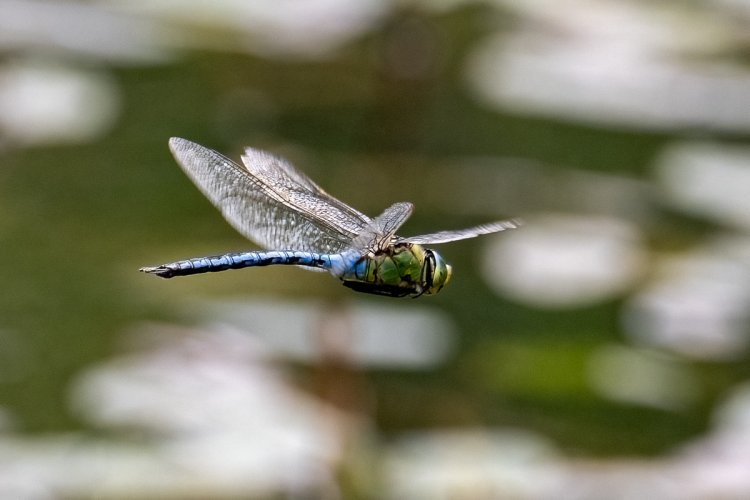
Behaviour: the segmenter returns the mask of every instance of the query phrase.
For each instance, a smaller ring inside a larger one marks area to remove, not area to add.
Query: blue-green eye
[[[425,274],[424,279],[425,293],[429,295],[437,294],[450,280],[452,273],[452,267],[446,263],[440,254],[432,250],[427,250],[425,261]]]

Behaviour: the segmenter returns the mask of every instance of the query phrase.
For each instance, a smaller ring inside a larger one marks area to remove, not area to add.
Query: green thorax
[[[436,293],[449,281],[451,269],[436,252],[411,243],[400,243],[379,251],[363,256],[341,277],[345,286],[361,292],[400,297],[409,295],[415,297],[425,293],[430,294]]]

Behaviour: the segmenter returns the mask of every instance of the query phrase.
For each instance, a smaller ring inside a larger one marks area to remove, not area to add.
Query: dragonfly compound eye
[[[426,294],[431,295],[437,294],[449,281],[452,274],[452,267],[444,261],[440,254],[432,250],[426,250],[425,266],[425,278],[424,282]]]

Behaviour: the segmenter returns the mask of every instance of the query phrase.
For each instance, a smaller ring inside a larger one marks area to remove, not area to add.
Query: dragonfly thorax
[[[400,243],[374,253],[368,254],[360,258],[341,277],[344,285],[357,291],[395,297],[429,295],[438,293],[450,279],[452,269],[437,252],[412,243]]]

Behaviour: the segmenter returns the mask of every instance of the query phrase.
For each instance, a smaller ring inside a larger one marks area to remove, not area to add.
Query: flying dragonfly
[[[187,175],[239,233],[267,250],[251,251],[188,259],[151,267],[144,267],[139,270],[165,278],[267,265],[295,265],[329,272],[355,291],[394,297],[435,295],[451,280],[452,268],[437,252],[423,246],[444,243],[517,228],[521,222],[512,219],[484,224],[465,229],[444,231],[418,236],[402,237],[395,234],[413,212],[413,205],[408,202],[395,203],[373,219],[328,194],[304,174],[282,158],[257,149],[247,148],[242,158],[243,167],[215,151],[181,138],[171,138],[169,144],[172,154]]]

